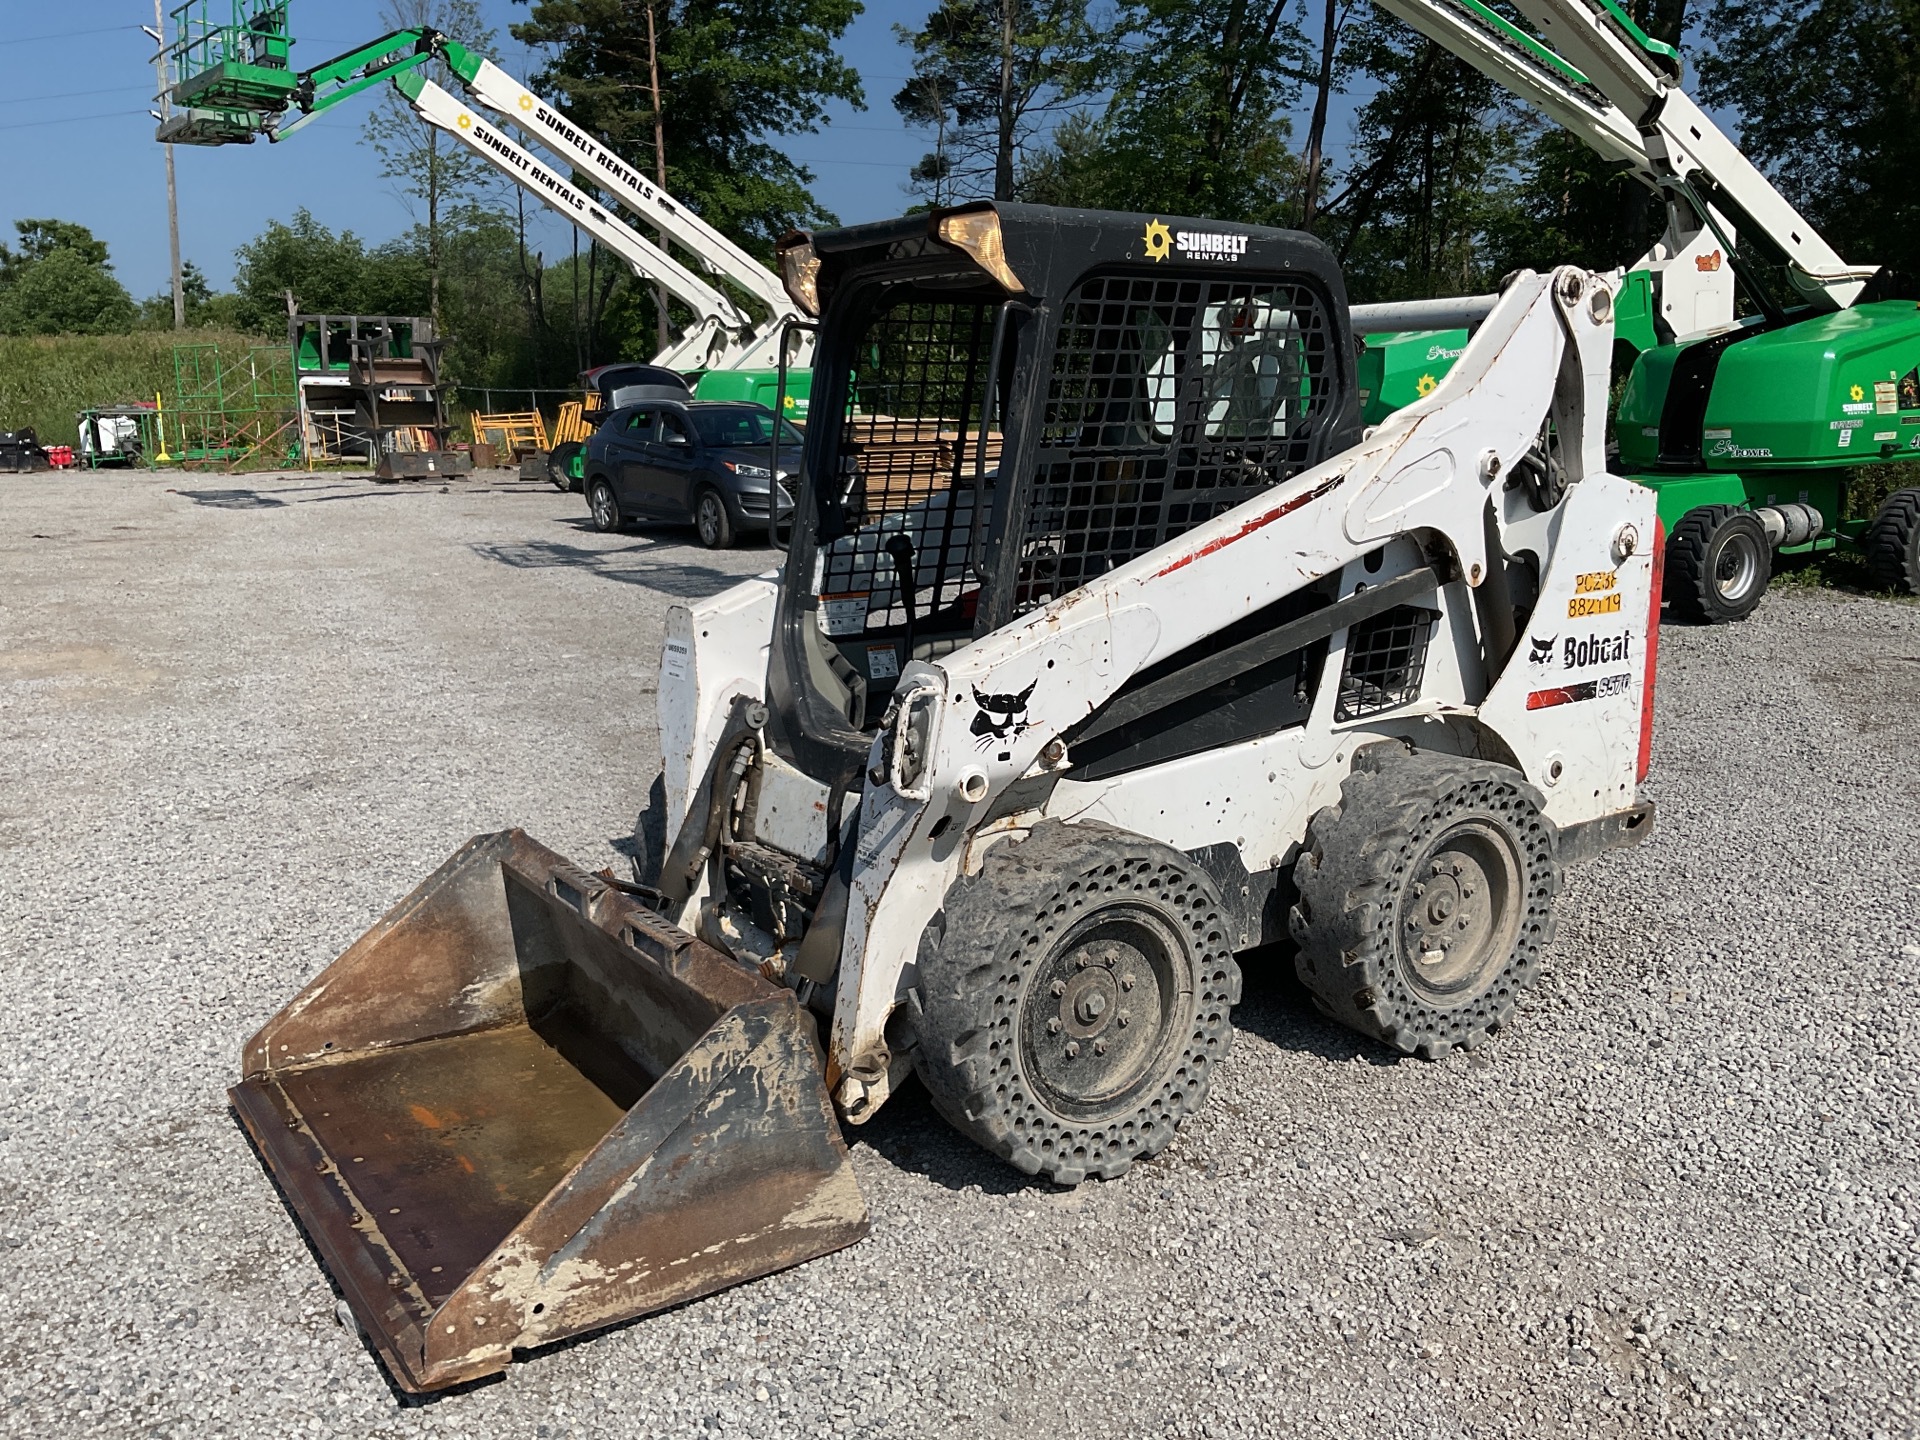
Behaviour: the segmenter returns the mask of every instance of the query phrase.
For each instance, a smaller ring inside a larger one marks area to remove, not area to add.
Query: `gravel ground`
[[[243,1038],[467,835],[513,823],[592,867],[613,862],[655,767],[652,677],[665,607],[765,566],[765,553],[707,554],[681,533],[593,536],[576,497],[516,484],[384,488],[328,475],[268,479],[99,477],[13,479],[0,488],[0,1015],[0,1432],[27,1435],[1032,1435],[1057,1428],[1119,1435],[1910,1436],[1920,1433],[1920,1070],[1915,852],[1920,851],[1920,608],[1811,590],[1774,594],[1747,625],[1664,631],[1653,841],[1571,875],[1545,977],[1505,1035],[1439,1065],[1397,1060],[1318,1020],[1272,961],[1251,963],[1235,1046],[1207,1108],[1163,1156],[1116,1183],[1040,1188],[968,1149],[911,1090],[850,1138],[875,1225],[867,1242],[814,1264],[531,1358],[504,1377],[425,1403],[402,1402],[355,1334],[224,1104]]]

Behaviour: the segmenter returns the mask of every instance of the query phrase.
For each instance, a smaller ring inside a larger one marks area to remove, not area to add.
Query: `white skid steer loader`
[[[817,319],[812,416],[783,569],[671,614],[658,686],[664,772],[636,833],[634,882],[584,874],[515,831],[474,841],[254,1037],[233,1101],[400,1384],[426,1389],[502,1368],[519,1349],[702,1294],[852,1242],[866,1225],[836,1121],[864,1123],[911,1072],[958,1129],[1023,1171],[1067,1183],[1119,1175],[1169,1142],[1228,1050],[1242,950],[1282,940],[1327,1015],[1401,1051],[1434,1057],[1498,1030],[1541,963],[1563,866],[1644,838],[1662,542],[1651,492],[1606,472],[1603,439],[1614,298],[1605,279],[1574,269],[1513,278],[1440,388],[1362,437],[1345,288],[1328,251],[1311,237],[1256,227],[993,204],[786,239],[782,269],[795,302]]]

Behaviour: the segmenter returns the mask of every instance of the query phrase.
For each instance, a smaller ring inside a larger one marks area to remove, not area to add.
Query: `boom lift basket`
[[[813,1023],[791,993],[673,927],[620,891],[515,830],[475,837],[327,969],[248,1042],[232,1103],[366,1334],[404,1390],[429,1391],[505,1369],[513,1353],[669,1306],[835,1251],[866,1233],[866,1212],[827,1096]]]

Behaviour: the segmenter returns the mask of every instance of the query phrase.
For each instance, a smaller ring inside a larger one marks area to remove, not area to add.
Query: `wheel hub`
[[[1519,864],[1500,832],[1478,821],[1469,821],[1442,834],[1416,867],[1402,905],[1402,938],[1410,979],[1429,1002],[1443,1005],[1476,994],[1490,968],[1503,964],[1517,934],[1518,916],[1513,901],[1518,892]]]
[[[1029,1070],[1036,1086],[1051,1092],[1055,1108],[1094,1119],[1114,1106],[1131,1103],[1133,1090],[1156,1077],[1159,1053],[1170,1036],[1169,1020],[1178,987],[1176,967],[1184,964],[1174,932],[1150,910],[1128,906],[1120,915],[1109,912],[1042,960],[1028,995],[1022,1029]]]

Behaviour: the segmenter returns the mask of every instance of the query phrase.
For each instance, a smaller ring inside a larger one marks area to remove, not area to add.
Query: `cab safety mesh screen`
[[[909,624],[908,601],[916,631],[957,620],[956,609],[979,585],[970,568],[976,466],[992,472],[998,461],[999,434],[982,435],[979,422],[995,315],[992,304],[928,300],[907,291],[872,315],[854,355],[848,402],[842,414],[836,483],[845,530],[821,546],[820,596],[834,605],[829,635],[897,635]]]
[[[1420,696],[1429,643],[1437,612],[1415,606],[1400,606],[1353,627],[1348,636],[1334,719],[1343,724],[1413,703]]]
[[[1022,533],[1014,611],[1022,614],[1164,543],[1297,473],[1308,462],[1316,423],[1332,401],[1332,331],[1320,299],[1306,286],[1282,282],[1097,276],[1083,280],[1065,300]]]

